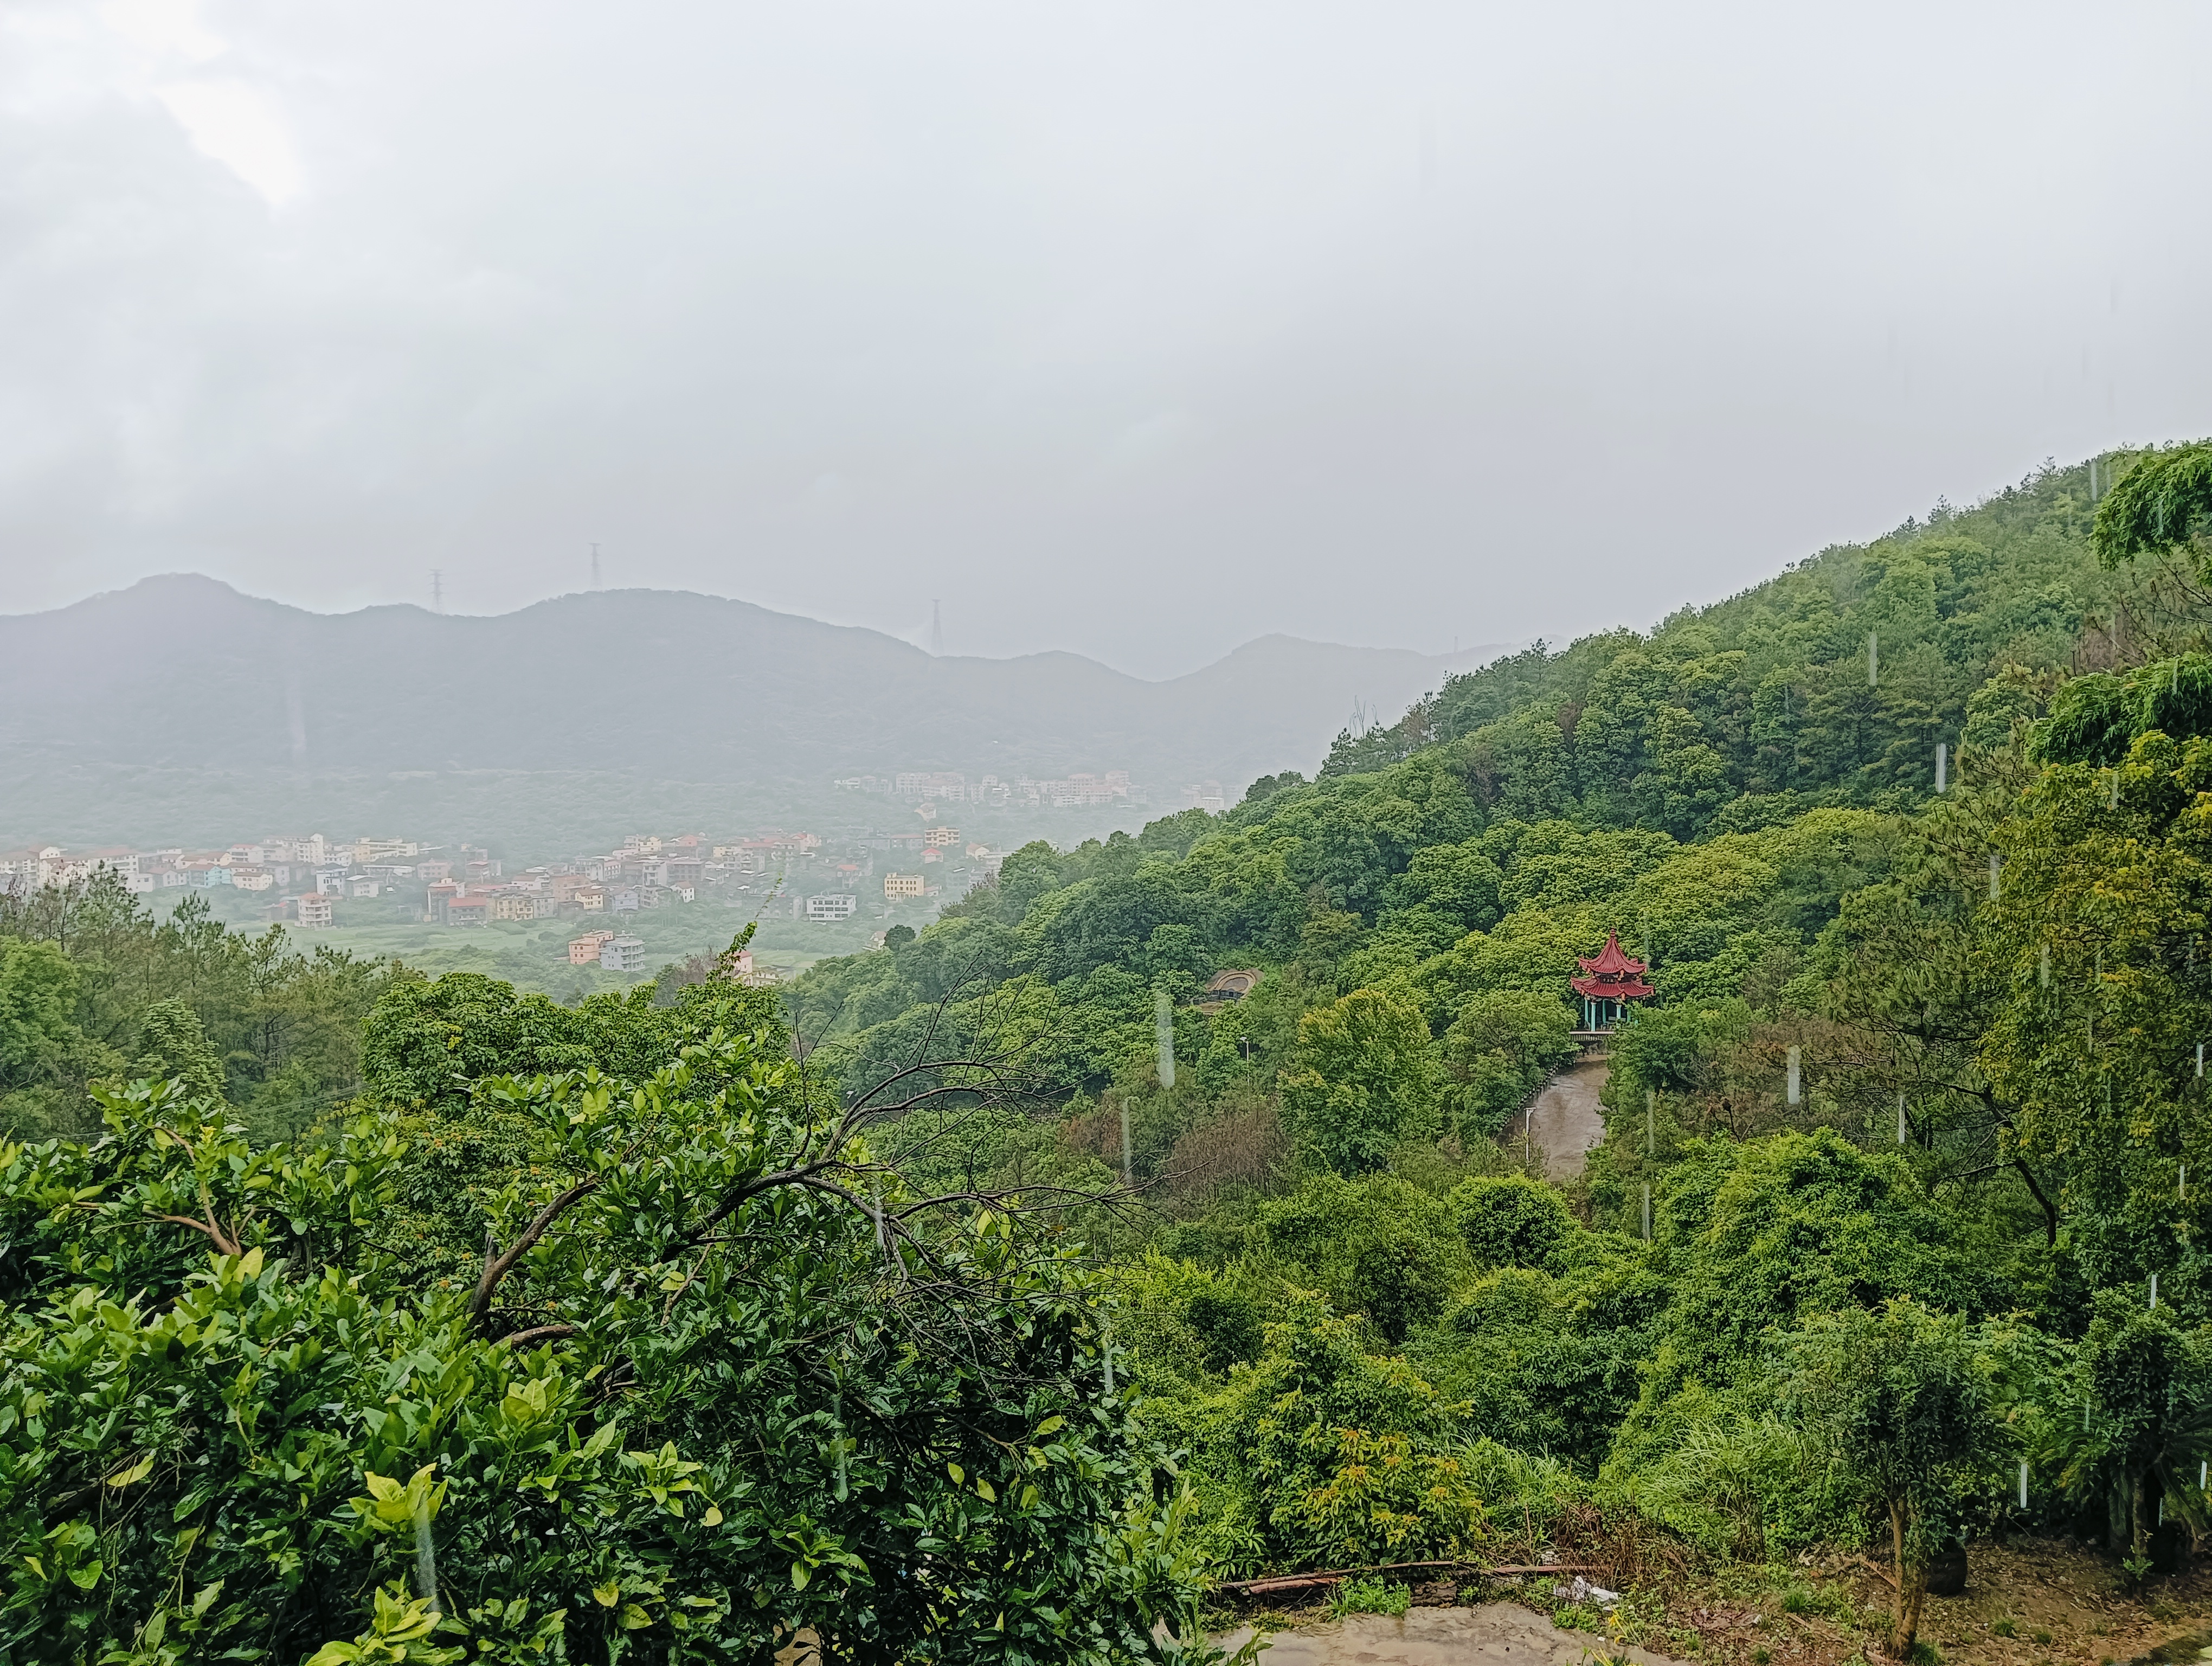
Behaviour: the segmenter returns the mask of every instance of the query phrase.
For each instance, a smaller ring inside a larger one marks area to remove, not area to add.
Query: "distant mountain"
[[[206,577],[172,575],[46,613],[0,617],[0,763],[9,781],[0,841],[39,836],[49,787],[82,822],[84,782],[148,770],[177,786],[209,771],[245,812],[257,781],[420,772],[580,773],[764,787],[822,787],[836,775],[926,768],[1011,776],[1125,768],[1161,802],[1183,783],[1216,779],[1233,795],[1255,776],[1294,767],[1311,774],[1354,704],[1392,713],[1492,649],[1443,658],[1264,636],[1188,677],[1147,683],[1073,654],[937,658],[890,636],[694,593],[635,590],[574,594],[492,617],[438,615],[406,605],[325,616],[247,596]]]

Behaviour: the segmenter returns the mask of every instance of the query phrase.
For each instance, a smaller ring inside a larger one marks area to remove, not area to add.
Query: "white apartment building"
[[[807,897],[805,903],[805,917],[810,921],[820,922],[832,922],[850,917],[857,911],[858,899],[854,894],[822,894]]]

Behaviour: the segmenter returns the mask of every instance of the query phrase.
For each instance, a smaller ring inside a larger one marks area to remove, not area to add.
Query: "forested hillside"
[[[1648,635],[1611,632],[1554,652],[1540,646],[1449,682],[1393,726],[1339,739],[1316,779],[1264,777],[1226,818],[1187,815],[1066,853],[1033,844],[1008,859],[996,888],[969,897],[911,945],[817,969],[792,995],[801,1032],[833,1045],[859,1081],[894,1057],[946,993],[996,990],[990,1022],[1030,1025],[1048,1046],[1078,1050],[1051,1066],[1054,1079],[1097,1093],[1121,1055],[1146,1055],[1155,982],[1184,995],[1218,965],[1261,964],[1331,994],[1400,979],[1423,994],[1437,1029],[1470,993],[1517,988],[1563,995],[1571,954],[1594,952],[1609,927],[1655,962],[1667,1002],[1742,997],[1747,978],[1778,999],[1847,893],[1888,867],[1909,813],[1935,798],[1936,746],[1944,744],[1954,784],[1995,769],[2065,675],[2147,655],[2195,627],[2172,561],[2106,569],[2091,550],[2087,469],[2047,471],[1968,512],[1942,511],[1869,546],[1832,549],[1736,599],[1672,616]]]
[[[2094,1544],[2115,1591],[2143,1591],[2212,1533],[2211,1126],[2202,1064],[2212,1015],[2212,445],[2100,459],[2094,510],[2086,469],[2043,471],[1987,503],[1814,557],[1739,598],[1451,679],[1395,725],[1340,739],[1316,777],[1266,776],[1227,814],[1192,812],[1067,851],[1033,843],[935,922],[766,993],[717,976],[565,1006],[465,974],[432,980],[143,915],[110,889],[25,898],[0,917],[0,1057],[14,1136],[0,1148],[0,1522],[15,1584],[0,1601],[0,1647],[33,1657],[362,1659],[527,1658],[760,1659],[806,1626],[851,1659],[1213,1661],[1203,1606],[1223,1579],[1303,1569],[1375,1571],[1340,1603],[1402,1607],[1405,1570],[1568,1559],[1628,1583],[1609,1635],[1679,1653],[1656,1582],[1719,1575],[1786,1617],[1819,1602],[1845,1649],[1912,1658],[1929,1569],[2000,1533]],[[1606,1134],[1581,1172],[1553,1180],[1519,1114],[1578,1046],[1566,979],[1616,932],[1656,990],[1607,1042]],[[1790,1585],[1816,1550],[1877,1554],[1890,1572],[1886,1614]]]
[[[1238,1571],[1456,1554],[1504,1517],[1559,1523],[1576,1500],[1619,1500],[1715,1554],[1763,1554],[1856,1534],[1870,1481],[1806,1491],[1823,1439],[1814,1389],[1857,1350],[1971,1375],[2006,1431],[1957,1406],[1948,1491],[1923,1497],[1924,1543],[2000,1521],[2103,1536],[2142,1560],[2160,1515],[2203,1521],[2193,1481],[2212,1294],[2197,1247],[2212,1220],[2183,1170],[2210,1160],[2195,1044],[2212,1031],[2197,822],[2212,811],[2212,690],[2200,564],[2185,515],[2129,540],[2113,518],[2141,481],[2117,458],[2100,560],[2086,470],[2045,471],[1986,503],[1818,556],[1741,597],[1457,677],[1393,726],[1340,739],[1316,779],[1265,778],[1224,818],[1185,817],[1067,853],[1035,845],[919,937],[811,972],[789,995],[799,1031],[854,1093],[935,1055],[983,1061],[1062,1113],[1006,1125],[961,1156],[982,1176],[1099,1185],[1125,1162],[1152,1213],[1111,1228],[1151,1415],[1197,1453],[1209,1554]],[[1611,1136],[1574,1184],[1544,1188],[1513,1116],[1572,1052],[1566,978],[1616,930],[1659,992],[1612,1044]],[[1388,1453],[1403,1491],[1347,1509],[1344,1490]],[[1264,973],[1243,1001],[1196,1000],[1222,967]],[[1153,1003],[1170,997],[1177,1069],[1163,1087]],[[2154,1383],[2100,1376],[2124,1349],[2148,1350]],[[1316,1408],[1303,1437],[1269,1420],[1291,1392]],[[2033,1483],[2024,1511],[2007,1477],[2025,1456]]]

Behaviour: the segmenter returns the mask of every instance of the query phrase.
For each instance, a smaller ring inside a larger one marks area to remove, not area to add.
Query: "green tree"
[[[2035,1459],[2039,1472],[2056,1474],[2063,1493],[2078,1504],[2102,1504],[2107,1515],[2109,1547],[2126,1557],[2137,1580],[2148,1570],[2148,1541],[2160,1499],[2170,1497],[2203,1529],[2202,1505],[2195,1483],[2197,1466],[2212,1450],[2212,1359],[2202,1334],[2184,1330],[2168,1306],[2153,1310],[2136,1291],[2106,1290],[2095,1292],[2087,1331],[2059,1366],[2042,1378],[2043,1414]]]
[[[1812,1437],[1887,1520],[1895,1582],[1888,1649],[1893,1657],[1905,1659],[1913,1647],[1931,1559],[1958,1535],[1970,1494],[2002,1450],[2002,1426],[1988,1373],[1964,1320],[1900,1297],[1875,1310],[1853,1308],[1819,1316],[1789,1340],[1785,1392]]]
[[[1447,1199],[1455,1227],[1478,1267],[1553,1268],[1561,1250],[1577,1227],[1557,1189],[1540,1182],[1517,1176],[1471,1177],[1456,1187]]]
[[[1678,706],[1662,705],[1653,712],[1648,722],[1644,750],[1650,766],[1634,778],[1629,787],[1642,825],[1664,829],[1682,840],[1695,836],[1731,794],[1727,757],[1707,742],[1695,714]]]
[[[2201,442],[2154,453],[2134,465],[2104,498],[2097,511],[2093,538],[2098,558],[2107,567],[2117,567],[2142,555],[2156,554],[2199,543],[2212,526],[2212,443]]]
[[[53,942],[0,939],[0,1091],[23,1087],[45,1079],[60,1069],[82,1038],[73,1019],[79,983],[75,967]]]
[[[1351,1181],[1326,1172],[1315,1177],[1288,1197],[1263,1202],[1256,1213],[1260,1239],[1273,1256],[1297,1266],[1343,1310],[1364,1312],[1389,1342],[1401,1343],[1413,1326],[1432,1320],[1442,1311],[1453,1286],[1466,1272],[1466,1260],[1455,1240],[1449,1213],[1439,1201],[1395,1176],[1377,1174]]]
[[[105,1095],[106,1140],[0,1147],[11,1325],[0,1336],[1,1653],[46,1661],[161,1651],[301,1660],[323,1643],[428,1637],[400,1581],[442,1609],[441,1634],[490,1649],[533,1636],[580,1658],[759,1660],[800,1626],[854,1661],[1138,1658],[1179,1651],[1156,1625],[1189,1626],[1149,1461],[1104,1373],[1095,1290],[1072,1256],[987,1200],[915,1195],[868,1147],[869,1114],[814,1097],[790,1058],[717,1035],[643,1077],[620,1081],[592,1070],[480,1081],[473,1090],[538,1129],[537,1162],[494,1197],[478,1278],[428,1290],[375,1249],[382,1218],[416,1152],[391,1128],[363,1117],[323,1148],[253,1147],[219,1104],[159,1083]]]
[[[1437,1106],[1437,1073],[1426,1021],[1416,1003],[1389,990],[1361,988],[1301,1018],[1292,1066],[1280,1076],[1280,1090],[1294,1137],[1328,1167],[1343,1175],[1379,1170],[1401,1142],[1433,1134]]]
[[[196,1013],[182,1000],[156,1001],[141,1016],[135,1073],[155,1080],[179,1079],[188,1095],[220,1104],[225,1097],[225,1083],[221,1066]]]
[[[1256,1365],[1238,1374],[1204,1436],[1218,1487],[1208,1499],[1216,1541],[1230,1547],[1228,1564],[1241,1569],[1359,1566],[1467,1554],[1485,1532],[1482,1502],[1455,1449],[1456,1408],[1404,1360],[1365,1353],[1357,1323],[1331,1316],[1318,1300],[1307,1297],[1267,1329],[1267,1350]]]
[[[1496,1135],[1511,1111],[1527,1102],[1554,1069],[1576,1055],[1570,1012],[1556,996],[1528,990],[1495,990],[1478,994],[1468,1001],[1443,1035],[1442,1045],[1445,1101],[1464,1142]]]

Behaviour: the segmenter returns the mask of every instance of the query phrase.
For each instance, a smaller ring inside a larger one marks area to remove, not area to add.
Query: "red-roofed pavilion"
[[[1619,942],[1617,932],[1613,932],[1600,955],[1594,958],[1577,958],[1584,976],[1571,978],[1571,987],[1582,1000],[1584,1033],[1602,1034],[1614,1029],[1626,1015],[1627,1003],[1650,998],[1656,991],[1642,979],[1647,965],[1626,955]]]

